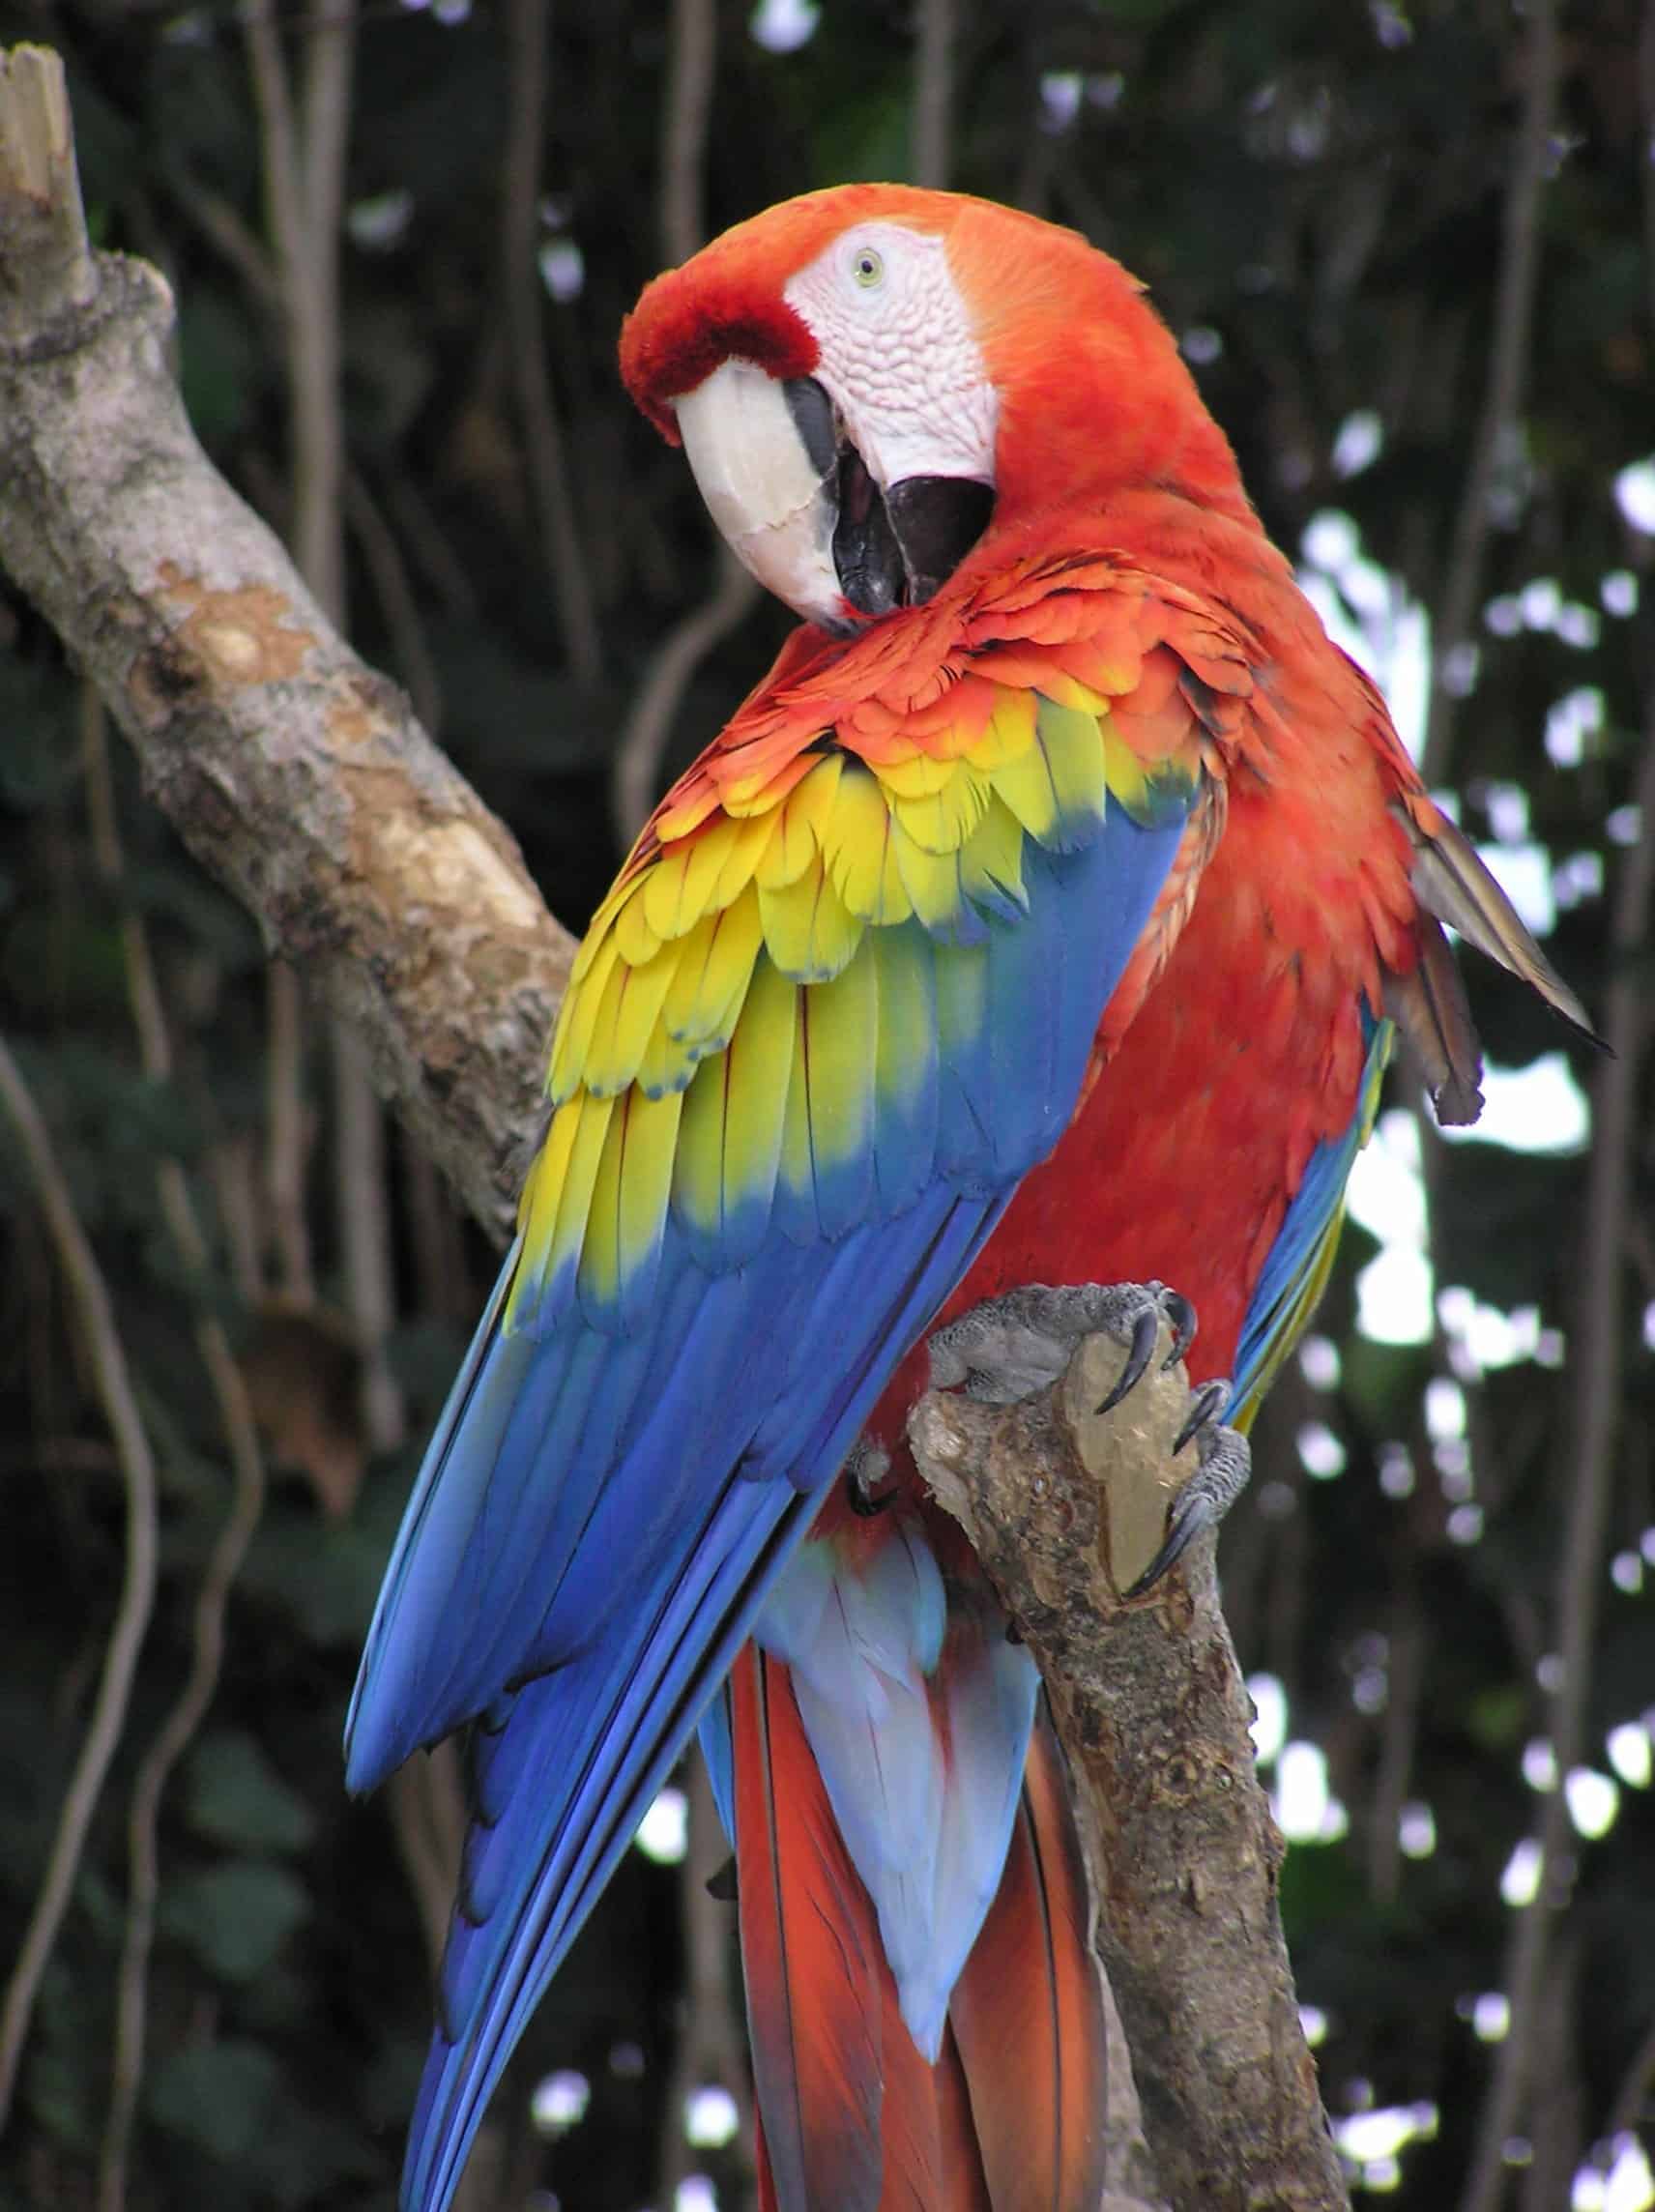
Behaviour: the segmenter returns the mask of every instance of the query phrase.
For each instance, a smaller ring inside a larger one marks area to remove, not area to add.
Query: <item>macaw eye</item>
[[[883,281],[885,267],[883,257],[876,249],[866,247],[857,250],[851,262],[851,272],[856,284],[864,289],[876,289]]]

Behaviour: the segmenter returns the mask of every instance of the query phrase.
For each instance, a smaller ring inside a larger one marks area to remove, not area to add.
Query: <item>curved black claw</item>
[[[1183,1357],[1196,1338],[1198,1324],[1195,1308],[1188,1298],[1155,1280],[1144,1286],[1116,1286],[1115,1296],[1124,1309],[1119,1318],[1130,1325],[1128,1354],[1121,1376],[1094,1412],[1100,1415],[1113,1410],[1137,1386],[1147,1370],[1163,1319],[1172,1328],[1172,1345],[1161,1366],[1164,1373]],[[1118,1322],[1113,1332],[1123,1342]]]
[[[853,1511],[861,1518],[873,1519],[885,1512],[896,1501],[901,1490],[901,1484],[894,1484],[883,1492],[875,1493],[859,1487],[856,1482],[848,1480],[847,1485],[848,1501]]]
[[[1163,1365],[1163,1371],[1169,1370],[1186,1354],[1198,1333],[1198,1319],[1195,1307],[1187,1297],[1174,1290],[1162,1287],[1160,1292],[1161,1311],[1173,1329],[1173,1342]]]
[[[1161,1315],[1156,1305],[1147,1305],[1134,1320],[1126,1361],[1118,1382],[1095,1410],[1099,1415],[1117,1407],[1142,1380],[1148,1367],[1159,1331]]]
[[[1216,1528],[1248,1483],[1251,1471],[1250,1445],[1241,1432],[1225,1427],[1209,1414],[1205,1421],[1196,1422],[1191,1432],[1198,1440],[1200,1467],[1170,1507],[1164,1543],[1124,1595],[1132,1600],[1147,1592],[1204,1531]],[[1214,1386],[1210,1383],[1196,1394],[1192,1414]]]
[[[1173,1441],[1171,1456],[1177,1457],[1202,1429],[1220,1419],[1230,1401],[1232,1385],[1228,1379],[1212,1379],[1199,1386],[1193,1394],[1186,1417]]]

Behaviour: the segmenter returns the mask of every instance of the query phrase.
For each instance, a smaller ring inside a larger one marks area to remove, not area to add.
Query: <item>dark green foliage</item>
[[[87,2202],[106,2107],[132,1781],[189,1668],[192,1607],[230,1496],[223,1435],[193,1333],[203,1310],[226,1324],[276,1462],[271,1499],[231,1599],[219,1692],[164,1799],[146,2079],[130,2173],[132,2207],[388,2207],[429,2022],[429,1961],[388,1804],[344,1800],[337,1744],[358,1648],[417,1454],[490,1278],[492,1257],[394,1155],[389,1193],[400,1308],[388,1357],[410,1412],[403,1449],[366,1450],[348,1347],[324,1025],[306,1042],[314,1140],[304,1186],[321,1309],[296,1318],[279,1297],[267,1209],[248,1269],[227,1197],[260,1198],[269,1047],[257,933],[183,850],[117,748],[111,762],[124,865],[113,887],[93,864],[77,684],[29,608],[0,596],[0,1006],[109,1280],[162,1485],[162,1584],[127,1730],[43,1994],[0,2170],[0,2205]],[[1292,551],[1319,511],[1348,513],[1371,561],[1436,611],[1482,401],[1527,15],[1465,0],[1329,9],[1319,0],[1106,0],[1044,8],[988,0],[959,12],[954,181],[1081,226],[1148,280],[1233,439],[1269,529]],[[578,927],[620,856],[607,777],[649,655],[710,587],[712,551],[686,471],[625,408],[612,365],[619,318],[661,257],[657,200],[667,24],[661,5],[561,0],[553,13],[541,242],[579,245],[584,288],[540,316],[603,647],[595,686],[571,673],[517,422],[502,293],[499,195],[508,92],[504,15],[364,6],[358,41],[341,283],[352,634],[369,659],[436,695],[440,737],[518,836],[557,913]],[[1325,2013],[1328,2106],[1435,2104],[1437,2136],[1404,2151],[1397,2203],[1426,2212],[1458,2197],[1494,2051],[1472,2033],[1468,2001],[1501,1987],[1510,1920],[1498,1877],[1540,1812],[1519,1761],[1540,1731],[1570,1459],[1569,1369],[1525,1357],[1488,1376],[1459,1441],[1428,1433],[1424,1399],[1444,1349],[1358,1335],[1355,1280],[1379,1247],[1353,1231],[1318,1325],[1342,1354],[1332,1390],[1289,1372],[1261,1426],[1258,1481],[1224,1539],[1227,1596],[1244,1665],[1285,1685],[1292,1735],[1320,1745],[1349,1831],[1289,1852],[1282,1893],[1302,2000]],[[1573,870],[1548,948],[1594,1008],[1609,981],[1608,908],[1651,685],[1655,542],[1629,528],[1611,480],[1655,444],[1644,146],[1629,0],[1571,8],[1526,380],[1524,452],[1500,477],[1480,602],[1505,602],[1546,577],[1594,626],[1481,626],[1477,688],[1459,708],[1448,773],[1478,840],[1513,833],[1505,788],[1526,795],[1526,840]],[[216,4],[177,13],[121,6],[0,9],[0,38],[48,35],[67,50],[94,236],[160,262],[177,292],[184,396],[217,464],[280,528],[289,521],[286,368],[279,324],[209,235],[215,208],[263,236],[259,136],[236,10]],[[19,1940],[88,1714],[123,1569],[121,1488],[48,1248],[10,1143],[0,1142],[0,1959]],[[514,2204],[541,2186],[570,2212],[669,2212],[657,2192],[682,1973],[676,1876],[631,1857],[530,2032],[499,2106]],[[763,51],[740,5],[722,6],[705,182],[718,226],[794,189],[905,168],[914,83],[909,11],[833,0],[797,52]],[[1655,2006],[1653,1793],[1628,1787],[1609,1833],[1582,1845],[1558,2037],[1575,2118],[1537,2154],[1559,2187],[1603,2130]],[[1437,1283],[1539,1317],[1580,1353],[1585,1155],[1471,1143],[1435,1158]],[[1634,1164],[1618,1465],[1589,1716],[1590,1756],[1649,1706],[1655,1663],[1651,1496],[1650,1156]],[[786,623],[759,609],[700,667],[681,705],[663,775],[704,742],[766,664]],[[1594,1054],[1480,963],[1470,988],[1491,1059],[1509,1069],[1557,1052],[1589,1087]],[[144,1076],[131,1022],[122,913],[142,917],[171,1028],[172,1077]],[[205,1281],[179,1261],[156,1191],[163,1161],[182,1161],[213,1244]],[[594,2085],[580,2125],[540,2143],[525,2117],[534,2082],[564,2068]],[[1548,712],[1582,686],[1603,696],[1573,763],[1547,757]],[[1334,442],[1357,410],[1383,424],[1378,456],[1342,476]],[[1339,1439],[1343,1471],[1313,1480],[1295,1442],[1316,1422]],[[1430,1807],[1435,1848],[1415,1859],[1393,1848],[1400,1806]],[[403,607],[361,521],[363,494],[399,562]],[[1626,569],[1643,586],[1640,613],[1606,609],[1603,577]],[[738,2150],[693,2154],[739,2203]],[[288,8],[290,52],[327,10]]]

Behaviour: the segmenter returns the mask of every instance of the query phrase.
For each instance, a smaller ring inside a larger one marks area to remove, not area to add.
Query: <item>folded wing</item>
[[[749,712],[660,809],[584,944],[552,1053],[553,1121],[524,1195],[518,1237],[421,1470],[376,1612],[347,1729],[350,1786],[368,1789],[412,1751],[471,1721],[474,1819],[433,2048],[410,2150],[404,2201],[435,2212],[448,2201],[488,2093],[533,2006],[724,1672],[890,1371],[970,1264],[1021,1177],[1053,1147],[1074,1110],[1101,1012],[1157,904],[1208,771],[1193,713],[1129,718],[1146,655],[1135,634],[1047,658],[1002,639],[1029,610],[1006,617],[958,667],[928,672],[929,703],[902,717],[872,692],[828,722],[806,684]],[[1143,593],[1119,605],[1142,627]]]

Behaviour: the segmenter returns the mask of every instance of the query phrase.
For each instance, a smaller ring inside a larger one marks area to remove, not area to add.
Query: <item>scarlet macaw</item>
[[[552,1123],[524,1193],[517,1237],[426,1456],[380,1597],[347,1730],[350,1787],[366,1790],[417,1748],[470,1724],[473,1821],[403,2188],[409,2212],[444,2212],[492,2085],[546,1984],[711,1699],[704,1733],[736,1857],[768,2199],[795,2212],[1095,2204],[1101,2035],[1061,1775],[1037,1706],[1037,1680],[957,1532],[916,1494],[902,1421],[926,1378],[928,1324],[939,1380],[1007,1397],[1050,1380],[1087,1328],[1114,1326],[1143,1365],[1156,1316],[1196,1310],[1198,1471],[1169,1528],[1168,1554],[1219,1513],[1245,1473],[1245,1447],[1218,1412],[1247,1413],[1316,1298],[1394,1026],[1409,1037],[1446,1121],[1474,1117],[1480,1062],[1442,919],[1584,1021],[1461,833],[1428,798],[1372,685],[1329,641],[1246,500],[1231,450],[1134,280],[1077,236],[983,201],[897,188],[855,186],[792,200],[738,227],[647,289],[621,341],[631,394],[689,460],[717,525],[759,578],[804,618],[768,677],[656,810],[590,927],[551,1051]]]

